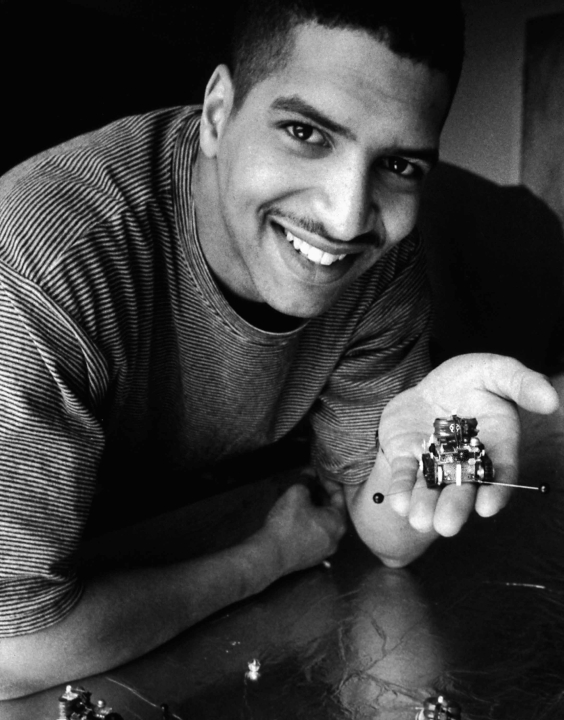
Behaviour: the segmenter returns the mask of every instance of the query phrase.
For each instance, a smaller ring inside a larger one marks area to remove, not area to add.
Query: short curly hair
[[[453,96],[460,76],[464,52],[464,17],[459,0],[243,0],[237,11],[231,47],[231,68],[235,86],[234,108],[240,108],[252,87],[284,66],[293,51],[292,32],[299,25],[314,22],[324,27],[364,30],[399,55],[445,73],[449,79]]]

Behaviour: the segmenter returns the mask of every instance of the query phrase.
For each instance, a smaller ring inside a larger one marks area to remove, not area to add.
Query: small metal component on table
[[[461,720],[462,716],[460,706],[455,702],[450,700],[442,695],[435,697],[431,697],[426,700],[423,708],[419,713],[416,720]]]
[[[67,685],[64,693],[59,698],[59,716],[58,720],[66,720],[71,717],[72,713],[74,712],[78,705],[79,696],[78,692],[69,685]]]
[[[65,692],[59,699],[59,716],[58,720],[124,720],[121,716],[106,705],[105,700],[99,700],[94,707],[91,701],[91,693],[80,687],[74,688],[67,684]]]
[[[253,659],[252,661],[248,663],[248,669],[245,674],[245,678],[254,681],[258,680],[260,676],[260,671],[261,663],[257,659]]]

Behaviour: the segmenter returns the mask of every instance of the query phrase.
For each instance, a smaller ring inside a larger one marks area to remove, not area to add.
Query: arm
[[[471,354],[452,359],[434,370],[416,386],[400,394],[389,403],[382,415],[379,430],[381,449],[370,477],[362,486],[347,488],[347,503],[357,530],[368,546],[388,564],[404,565],[422,553],[438,535],[451,536],[459,532],[473,510],[486,518],[497,513],[509,500],[510,490],[499,486],[451,485],[440,491],[427,488],[418,468],[422,442],[428,439],[435,418],[456,414],[478,418],[481,438],[496,468],[496,482],[517,483],[520,430],[517,405],[533,413],[550,414],[558,409],[558,397],[556,391],[543,376],[528,369],[512,358],[482,354]],[[383,505],[375,505],[372,499],[374,492],[383,492],[385,499]]]
[[[430,318],[429,297],[421,249],[413,237],[414,244],[406,243],[403,253],[395,257],[392,253],[376,265],[384,268],[389,259],[390,265],[386,270],[387,284],[370,286],[370,300],[354,330],[345,353],[336,367],[311,416],[314,433],[313,457],[322,483],[329,492],[344,494],[349,513],[361,538],[386,564],[394,567],[404,565],[422,552],[436,535],[419,533],[403,518],[392,511],[389,502],[377,506],[371,499],[376,492],[386,493],[391,479],[391,470],[384,455],[376,452],[375,433],[387,403],[425,377],[431,368],[428,353],[428,337]],[[404,553],[403,542],[408,548]]]
[[[262,529],[235,547],[198,559],[167,565],[93,574],[88,578],[82,599],[61,622],[32,634],[0,639],[0,699],[14,698],[74,679],[104,671],[144,654],[216,611],[258,592],[283,575],[315,565],[334,552],[345,528],[344,508],[336,499],[329,507],[314,507],[304,486],[296,485],[291,487],[275,504]]]

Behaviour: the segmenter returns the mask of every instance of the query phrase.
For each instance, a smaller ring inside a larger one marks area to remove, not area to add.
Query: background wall
[[[564,0],[464,0],[467,23],[467,54],[458,94],[444,132],[442,146],[442,159],[460,166],[501,184],[518,184],[521,180],[522,100],[526,21],[530,18],[564,11]]]

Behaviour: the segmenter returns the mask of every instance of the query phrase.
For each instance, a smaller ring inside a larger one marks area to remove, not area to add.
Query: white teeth
[[[304,253],[303,243],[300,251],[307,256],[309,260],[315,263],[320,264],[324,254],[320,249],[310,246]]]
[[[336,262],[345,258],[347,254],[335,255],[322,251],[297,237],[287,230],[284,231],[289,242],[291,242],[296,250],[307,257],[312,263],[328,266]]]

